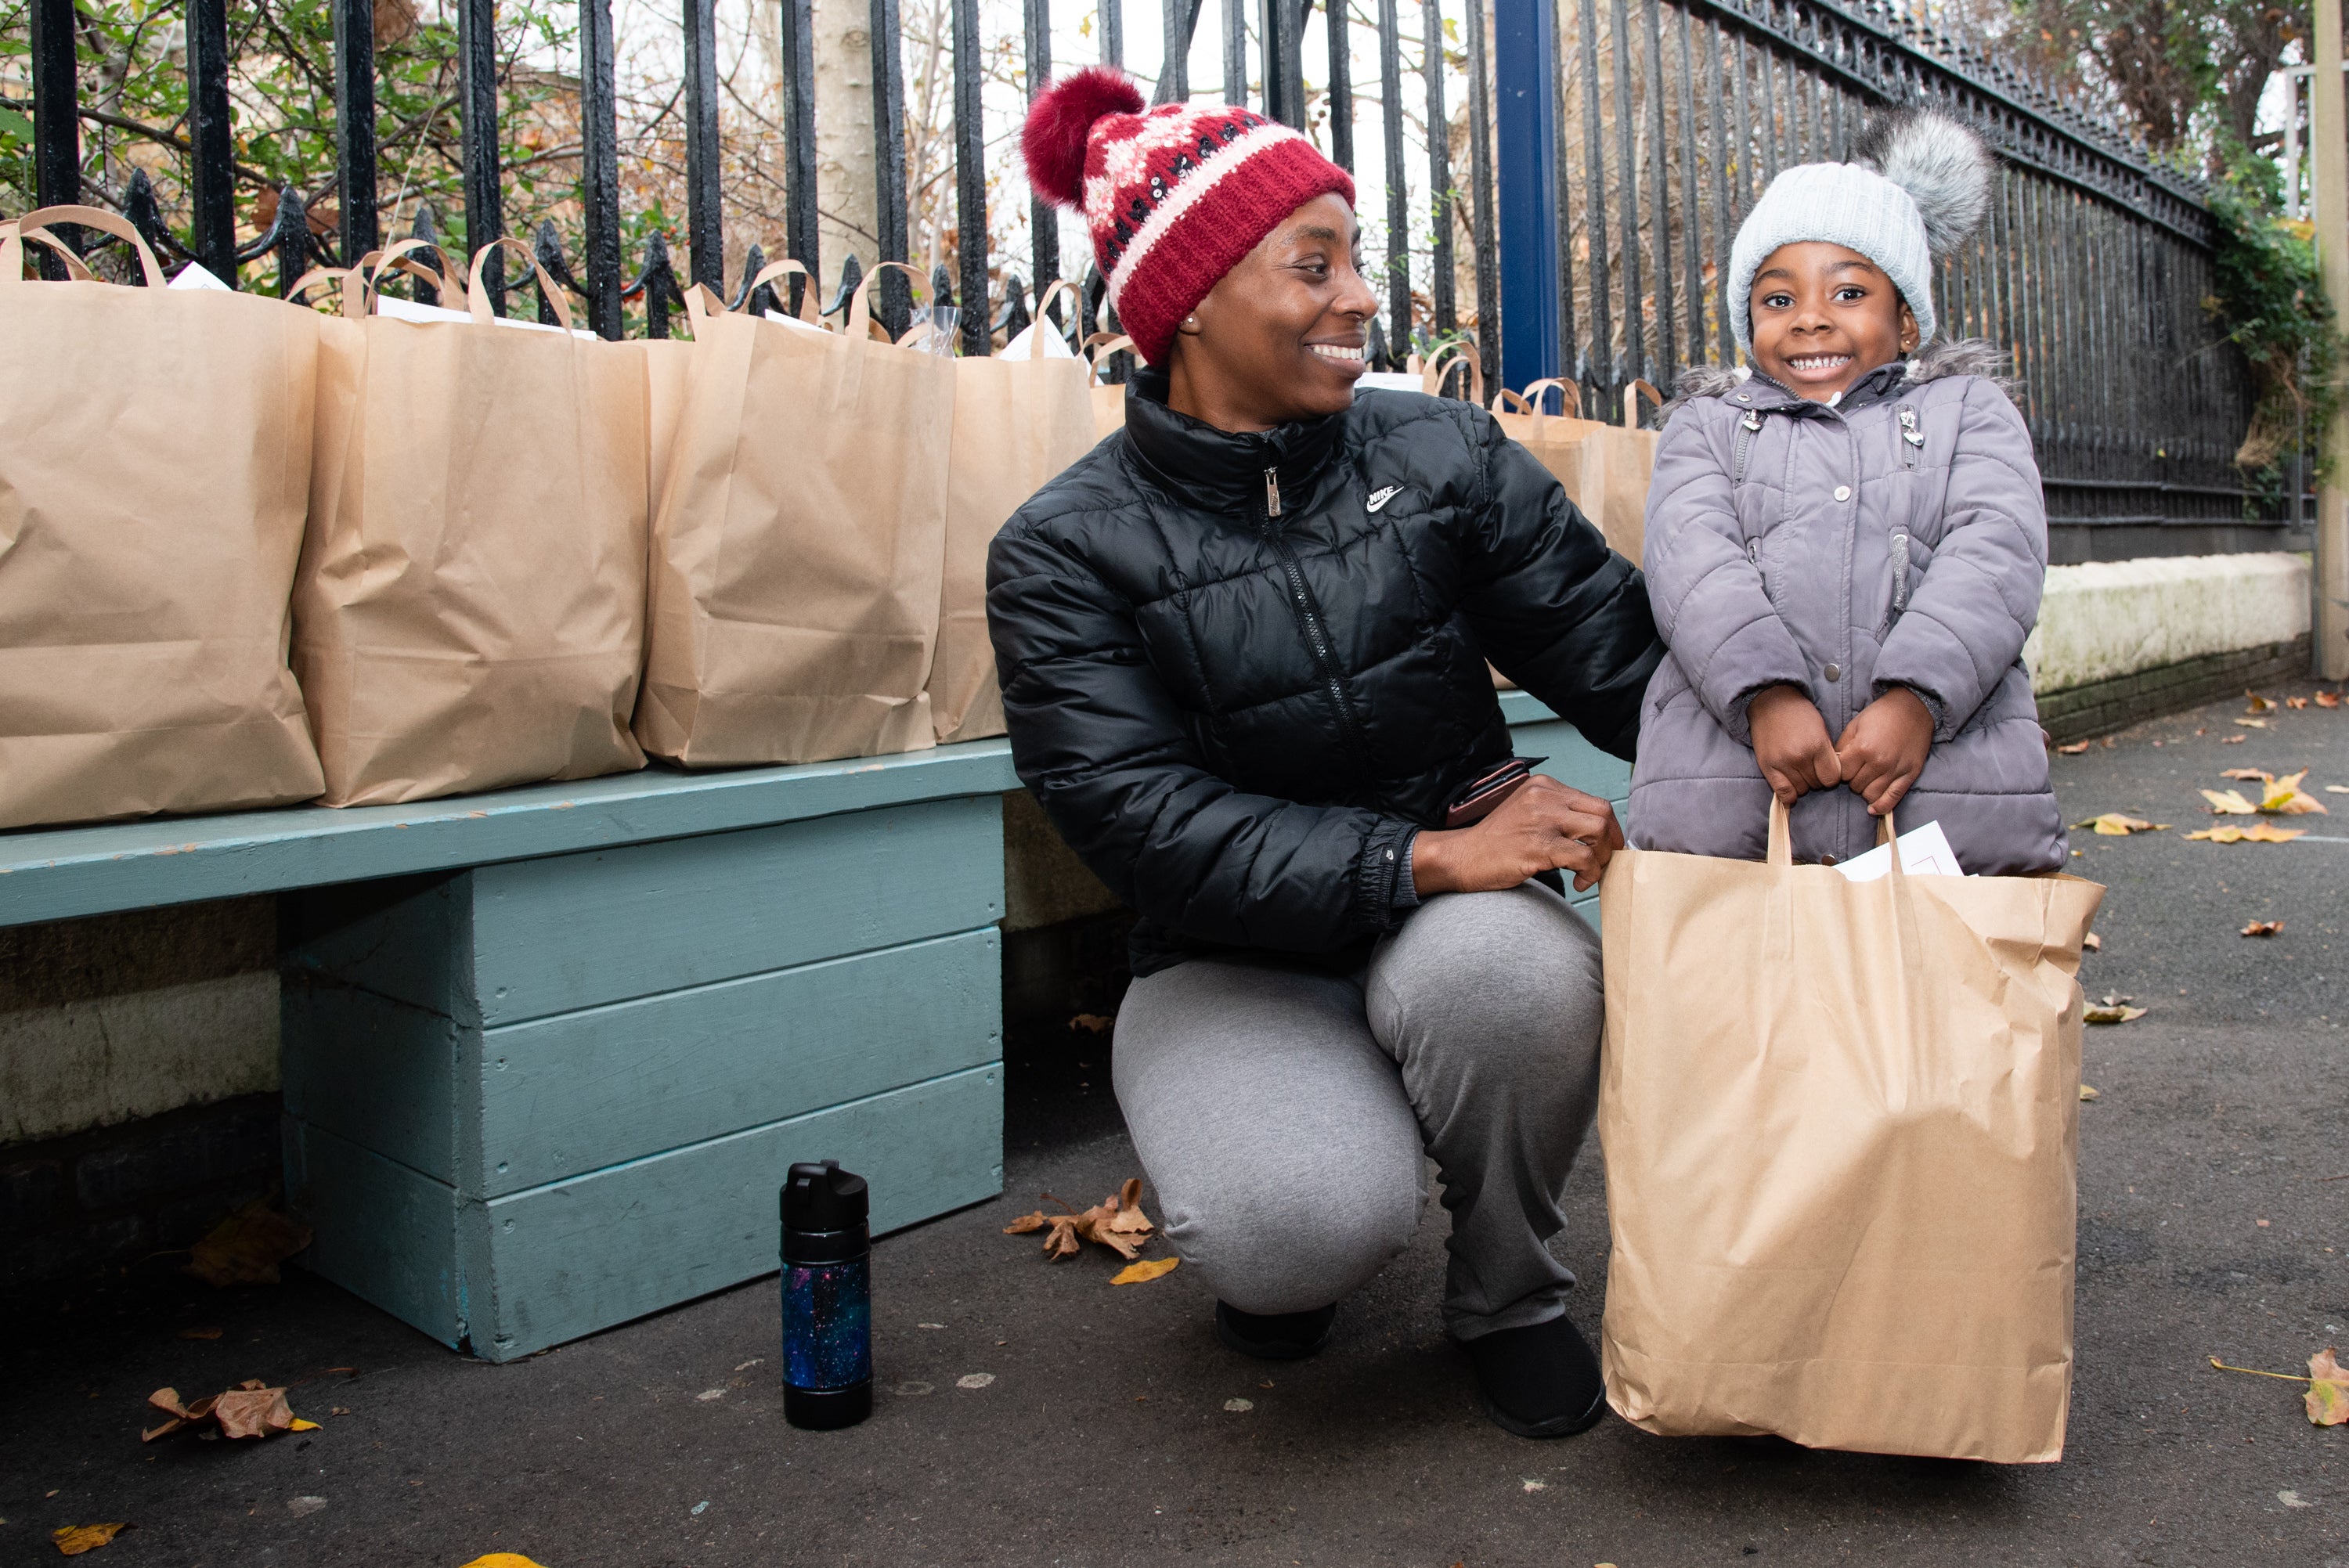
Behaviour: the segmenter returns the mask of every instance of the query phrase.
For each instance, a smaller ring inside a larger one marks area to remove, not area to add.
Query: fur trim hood
[[[1903,382],[1916,385],[1956,376],[1974,376],[1990,380],[2014,401],[2017,386],[2004,376],[2006,354],[1995,345],[1980,337],[1929,343],[1907,361]],[[1659,426],[1668,422],[1671,416],[1696,397],[1721,397],[1743,385],[1754,374],[1748,366],[1705,364],[1684,369],[1675,387],[1675,396],[1660,412]]]

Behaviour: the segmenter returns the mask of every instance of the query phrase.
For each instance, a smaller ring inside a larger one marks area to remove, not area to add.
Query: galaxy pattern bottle
[[[794,1427],[828,1430],[854,1425],[870,1415],[872,1405],[869,1199],[865,1179],[843,1171],[836,1161],[794,1163],[781,1194],[782,1334],[786,1418]]]

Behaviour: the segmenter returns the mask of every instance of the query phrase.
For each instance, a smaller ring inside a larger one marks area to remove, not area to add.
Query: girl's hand
[[[1788,806],[1808,790],[1835,786],[1844,776],[1836,747],[1830,744],[1821,713],[1800,688],[1780,684],[1760,690],[1749,700],[1748,719],[1756,762],[1778,801]]]
[[[1496,891],[1516,887],[1541,872],[1562,868],[1574,872],[1574,890],[1581,892],[1599,880],[1614,851],[1624,847],[1625,840],[1609,804],[1537,773],[1481,821],[1456,830],[1422,830],[1413,841],[1412,865],[1414,891],[1423,898],[1444,892]]]
[[[1869,704],[1851,720],[1836,746],[1844,778],[1851,789],[1866,799],[1871,815],[1883,816],[1892,812],[1920,775],[1931,748],[1933,724],[1930,708],[1906,686],[1894,686]]]

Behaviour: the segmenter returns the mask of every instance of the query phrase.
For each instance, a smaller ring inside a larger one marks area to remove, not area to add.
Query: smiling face
[[[1178,327],[1169,366],[1169,405],[1223,430],[1263,430],[1280,424],[1342,412],[1351,404],[1354,382],[1365,369],[1366,326],[1379,303],[1358,269],[1360,233],[1351,210],[1343,198],[1331,192],[1299,206],[1222,278]]]
[[[1751,286],[1752,350],[1754,367],[1806,399],[1824,402],[1845,390],[1864,375],[1914,350],[1919,333],[1912,315],[1881,269],[1857,252],[1826,242],[1803,242],[1781,246],[1764,260]]]

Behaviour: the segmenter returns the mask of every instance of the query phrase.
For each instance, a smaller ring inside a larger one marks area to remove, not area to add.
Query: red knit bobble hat
[[[1354,202],[1354,182],[1298,131],[1237,107],[1171,104],[1150,109],[1133,80],[1111,67],[1088,67],[1054,84],[1037,98],[1024,126],[1022,146],[1032,188],[1060,206],[1081,210],[1120,323],[1147,362],[1164,364],[1180,322],[1273,228],[1306,201],[1333,191]]]

